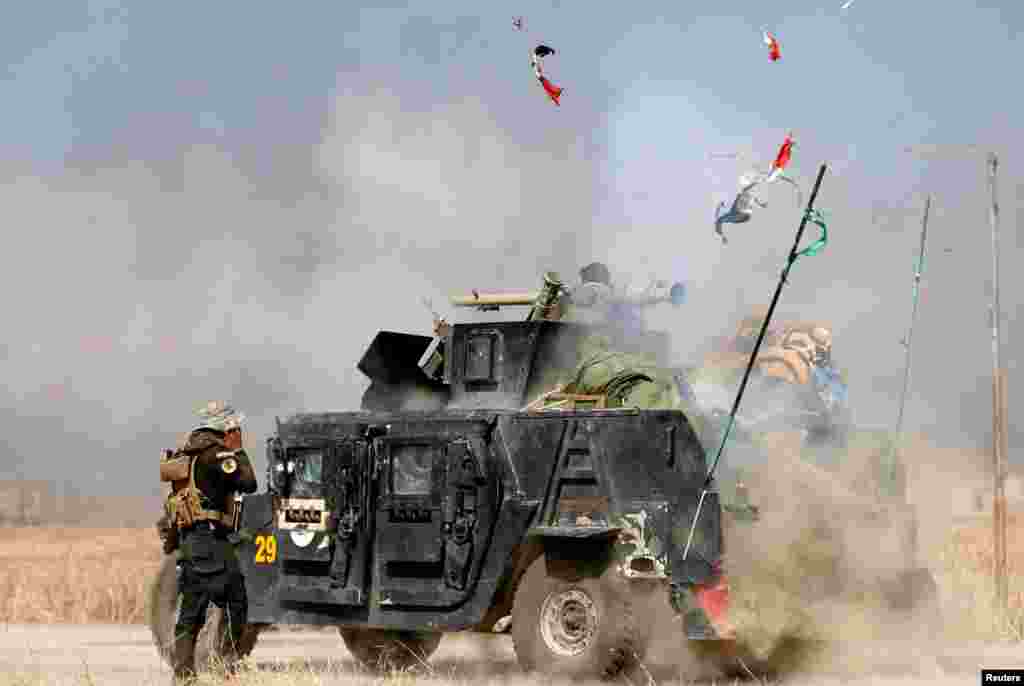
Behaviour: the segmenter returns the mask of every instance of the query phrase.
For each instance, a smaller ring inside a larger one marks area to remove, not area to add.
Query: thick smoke
[[[501,15],[501,33],[489,33],[499,18],[410,20],[400,12],[362,12],[343,35],[347,55],[359,54],[359,72],[343,72],[335,101],[318,116],[290,116],[287,129],[241,148],[232,133],[231,110],[198,101],[202,86],[178,82],[184,111],[205,112],[194,130],[169,112],[140,125],[130,108],[113,120],[118,131],[102,162],[74,163],[55,173],[12,162],[0,171],[8,226],[0,283],[6,292],[3,354],[4,478],[67,478],[89,491],[152,488],[155,453],[191,424],[191,406],[215,396],[230,398],[250,416],[249,450],[257,454],[275,415],[303,409],[353,409],[365,384],[354,365],[378,328],[430,332],[424,295],[446,316],[445,294],[478,289],[534,289],[546,269],[572,279],[578,266],[597,259],[609,263],[616,281],[686,280],[689,300],[681,309],[653,307],[647,322],[672,333],[678,363],[692,363],[749,308],[769,301],[801,211],[787,186],[765,191],[770,208],[749,224],[729,228],[732,243],[723,249],[710,229],[714,200],[725,198],[748,163],[708,162],[707,152],[742,147],[766,162],[785,125],[798,129],[794,169],[807,193],[819,160],[834,161],[818,204],[829,212],[829,248],[799,263],[782,298],[778,316],[825,319],[834,324],[836,358],[849,370],[856,421],[879,426],[892,422],[899,393],[919,211],[926,192],[934,192],[932,239],[918,328],[907,427],[953,444],[986,448],[990,428],[987,280],[990,272],[983,166],[977,156],[924,161],[880,145],[806,104],[772,102],[772,123],[761,92],[718,91],[714,77],[655,56],[676,25],[623,6],[611,31],[578,31],[578,12],[552,12],[529,18],[559,38],[559,72],[572,82],[573,105],[554,110],[529,77],[526,48]],[[201,67],[155,60],[132,41],[120,59],[199,83],[208,67],[224,83],[253,58],[253,75],[287,76],[287,67],[262,56],[264,33],[236,33],[240,48],[221,61],[220,18],[208,25]],[[1015,212],[1020,186],[1013,162],[1021,147],[1002,145],[1003,303],[1011,408],[1015,395]],[[175,35],[160,23],[189,20],[171,14],[131,27],[171,54]],[[238,108],[312,111],[309,98],[288,106],[285,85],[264,99],[239,100]],[[392,64],[399,52],[437,68],[416,84]],[[694,41],[717,41],[734,19],[695,22]],[[994,119],[982,143],[1013,142],[1016,129],[1005,119]],[[285,13],[279,20],[304,36],[311,19]],[[908,144],[934,133],[907,130]],[[903,91],[902,76],[880,84]],[[316,40],[338,37],[317,27]]]
[[[191,426],[193,407],[211,398],[228,398],[249,416],[247,446],[261,469],[263,438],[273,428],[273,417],[295,411],[356,409],[366,382],[354,367],[379,328],[429,334],[432,318],[422,298],[451,319],[446,296],[479,288],[533,289],[545,269],[572,270],[586,258],[595,189],[591,169],[575,139],[525,146],[513,143],[480,100],[450,100],[430,109],[412,109],[399,93],[349,84],[333,103],[321,142],[304,155],[291,154],[269,177],[245,166],[237,155],[212,145],[179,147],[176,158],[159,162],[112,160],[100,167],[40,177],[9,168],[2,198],[13,227],[0,283],[7,294],[3,405],[5,418],[3,477],[67,480],[78,490],[106,493],[156,491],[155,463],[158,452]]]

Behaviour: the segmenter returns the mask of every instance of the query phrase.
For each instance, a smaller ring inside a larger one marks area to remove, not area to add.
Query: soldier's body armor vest
[[[168,521],[180,530],[186,529],[201,521],[210,521],[219,523],[231,529],[236,528],[235,513],[232,511],[238,508],[233,501],[229,501],[229,511],[203,508],[203,495],[195,481],[195,468],[201,453],[191,455],[182,451],[172,453],[165,453],[160,463],[160,477],[162,482],[170,482],[171,489],[164,506]]]

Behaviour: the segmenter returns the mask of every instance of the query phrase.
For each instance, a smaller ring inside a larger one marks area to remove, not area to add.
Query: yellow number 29
[[[255,562],[261,564],[271,564],[276,561],[277,551],[276,538],[271,535],[261,535],[256,536],[255,541],[256,547]]]

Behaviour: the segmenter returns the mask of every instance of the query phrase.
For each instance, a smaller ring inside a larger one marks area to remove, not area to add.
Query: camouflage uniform
[[[190,526],[179,530],[181,552],[180,557],[179,589],[181,604],[174,635],[173,666],[176,680],[195,675],[195,644],[206,618],[206,612],[211,602],[224,609],[229,633],[228,653],[238,644],[247,621],[247,602],[244,582],[229,529],[221,520],[201,519]],[[254,493],[258,486],[251,462],[240,446],[240,417],[227,408],[210,405],[204,423],[191,432],[180,451],[195,459],[195,483],[200,495],[203,510],[227,512],[234,492]],[[238,465],[233,471],[223,468],[227,452]],[[228,654],[228,664],[234,656]]]
[[[601,397],[603,407],[613,408],[664,409],[688,409],[694,397],[682,372],[661,366],[653,354],[615,349],[610,337],[601,333],[593,333],[582,338],[576,351],[576,367],[546,375],[541,385],[556,389],[531,407],[541,409],[554,409],[560,406],[559,396]],[[612,327],[627,338],[642,332],[644,327],[637,308],[626,304],[612,303],[583,307],[575,305],[571,301],[561,305],[559,318],[563,321]],[[594,295],[610,295],[614,290],[608,269],[603,263],[594,262],[580,269],[580,277],[584,288],[590,287]]]
[[[607,407],[633,407],[642,409],[679,408],[682,404],[681,394],[673,382],[671,372],[661,368],[651,356],[642,353],[611,350],[610,340],[596,333],[584,339],[579,351],[580,362],[574,371],[566,390],[572,392],[607,396]]]

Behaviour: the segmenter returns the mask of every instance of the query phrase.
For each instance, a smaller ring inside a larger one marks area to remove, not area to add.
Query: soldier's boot
[[[174,675],[172,683],[176,686],[191,682],[196,677],[195,662],[195,649],[197,638],[197,633],[182,633],[175,638],[172,654],[172,664]]]

